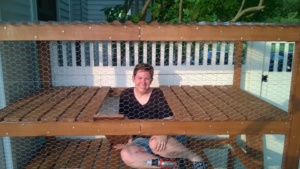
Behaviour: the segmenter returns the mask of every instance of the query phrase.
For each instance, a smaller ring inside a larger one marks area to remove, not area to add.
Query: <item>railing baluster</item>
[[[51,60],[49,61],[51,61],[51,65],[55,66],[53,67],[57,67],[59,66],[58,57],[59,57],[58,52],[58,45],[57,41],[52,41],[50,44],[50,56]],[[51,69],[52,71],[54,70],[52,69]]]
[[[63,41],[62,44],[62,48],[63,62],[63,66],[66,67],[67,67],[67,52],[66,41]]]
[[[286,42],[285,44],[284,42],[284,51],[283,62],[282,71],[285,72],[287,71],[287,68],[288,58],[289,60],[288,56],[290,43]]]
[[[278,70],[278,65],[279,57],[279,53],[280,47],[279,49],[280,43],[275,43],[275,51],[273,61],[274,61],[273,68],[273,72],[277,72]]]
[[[208,53],[209,55],[208,50],[208,42],[206,42],[204,43],[203,56],[203,65],[207,65],[208,63],[208,57],[209,59]]]
[[[103,43],[100,41],[99,40],[98,47],[99,61],[99,66],[103,66]]]
[[[117,43],[117,60],[116,63],[117,61],[117,66],[121,66],[121,43],[119,40]]]
[[[165,54],[165,42],[161,42],[160,45],[160,66],[164,66]]]
[[[151,57],[152,65],[155,66],[156,66],[156,42],[152,42],[152,50],[151,54],[152,52]]]
[[[84,43],[82,40],[80,43],[80,48],[81,56],[80,54],[81,58],[81,65],[82,67],[86,66],[85,57]]]
[[[112,66],[112,42],[108,42],[107,44],[108,58],[108,66]]]
[[[178,46],[177,44],[177,50],[178,48],[177,53],[177,66],[181,66],[182,62],[182,42],[177,42]]]
[[[72,63],[72,67],[76,67],[76,52],[75,45],[75,41],[70,42],[71,44],[71,53]]]
[[[225,58],[226,46],[226,42],[221,42],[220,54],[219,65],[225,65]]]
[[[125,63],[127,67],[130,66],[130,43],[131,42],[127,41],[125,43],[125,57],[126,63]]]
[[[218,42],[213,42],[212,45],[212,52],[211,65],[216,65],[217,55],[217,47],[218,43],[217,45]]]
[[[134,42],[134,65],[137,65],[138,63],[139,49],[139,42]]]
[[[234,51],[234,43],[232,42],[229,43],[228,59],[228,65],[232,65],[233,63],[233,59],[234,55],[233,57]]]
[[[186,47],[186,66],[190,66],[191,56],[191,52],[192,42],[187,42]]]
[[[93,61],[95,61],[94,54],[94,43],[92,41],[88,42],[89,44],[89,49],[90,53],[89,51],[90,57],[90,66],[93,67],[95,66],[95,62]]]
[[[143,42],[143,63],[147,63],[147,42]]]
[[[173,62],[174,56],[174,51],[173,53],[174,47],[174,43],[173,42],[169,42],[169,64],[170,66],[175,64]]]
[[[195,49],[194,53],[195,51],[194,65],[199,65],[199,61],[200,49],[200,42],[196,42],[195,45]]]

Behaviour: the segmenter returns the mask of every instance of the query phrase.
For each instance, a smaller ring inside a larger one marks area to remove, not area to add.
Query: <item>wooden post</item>
[[[49,41],[39,41],[37,42],[38,54],[39,70],[40,80],[41,82],[40,87],[44,89],[49,89],[51,86],[51,71],[50,60]]]
[[[234,73],[233,82],[233,86],[237,88],[240,88],[241,75],[242,65],[243,49],[243,43],[242,41],[238,41],[235,43],[235,47],[234,64]]]
[[[288,137],[287,153],[285,154],[285,158],[286,160],[284,165],[283,163],[283,168],[290,169],[298,168],[299,161],[300,141],[300,130],[299,132],[300,125],[299,120],[300,122],[300,105],[299,107],[300,99],[300,41],[296,41],[295,46],[292,73],[292,82],[291,87],[290,102],[291,106],[290,107],[291,121],[290,134],[285,137]]]

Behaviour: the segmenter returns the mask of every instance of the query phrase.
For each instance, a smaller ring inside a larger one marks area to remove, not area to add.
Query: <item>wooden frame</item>
[[[157,134],[192,134],[190,135],[202,134],[285,134],[287,139],[284,168],[297,168],[299,160],[300,142],[300,123],[300,106],[299,108],[300,97],[300,25],[258,25],[244,24],[240,25],[236,24],[218,24],[214,25],[210,24],[202,25],[173,25],[152,23],[148,24],[143,23],[135,24],[128,22],[124,24],[117,23],[107,24],[78,24],[74,23],[70,24],[52,23],[16,24],[0,24],[0,41],[46,41],[45,43],[40,43],[40,48],[47,48],[47,41],[66,40],[80,40],[84,41],[89,40],[122,41],[197,41],[233,41],[237,42],[236,54],[241,57],[242,46],[241,41],[291,41],[296,42],[295,48],[294,63],[292,74],[293,82],[291,89],[290,110],[291,118],[280,121],[200,121],[191,122],[161,121],[133,121],[127,122],[123,121],[83,122],[61,122],[57,123],[47,122],[37,122],[31,123],[21,122],[16,122],[0,123],[0,136],[38,136],[73,135],[94,135],[101,134],[114,135],[137,134],[153,134],[153,131],[157,131]],[[235,87],[239,86],[239,80],[241,72],[240,65],[236,64],[234,74]],[[41,69],[45,67],[49,69],[47,54],[40,53],[41,63]],[[48,77],[44,76],[43,86],[47,88],[50,85],[45,82],[52,78],[49,72]],[[236,61],[240,61],[240,57],[235,57]],[[161,126],[165,127],[161,131]],[[61,128],[66,129],[61,132]],[[153,130],[156,128],[160,130]]]
[[[128,41],[126,40],[137,41],[299,41],[299,32],[300,34],[299,26],[293,25],[289,26],[283,25],[246,25],[248,24],[242,25],[234,24],[224,25],[220,24],[214,25],[205,24],[207,25],[182,25],[160,24],[155,23],[149,24],[142,23],[138,24],[134,24],[130,22],[124,24],[116,23],[117,22],[109,24],[100,24],[88,23],[78,24],[74,23],[70,24],[43,23],[31,24],[4,24],[0,25],[0,41],[21,41],[32,40],[37,41],[60,40],[97,40],[120,41]]]

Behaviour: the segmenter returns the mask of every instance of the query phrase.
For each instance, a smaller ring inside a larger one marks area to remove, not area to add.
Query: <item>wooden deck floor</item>
[[[163,92],[167,101],[175,116],[175,120],[169,121],[152,120],[134,121],[121,118],[115,119],[118,107],[117,102],[112,102],[112,100],[117,100],[120,93],[123,89],[119,88],[101,87],[58,87],[43,91],[39,91],[8,106],[0,111],[0,135],[5,136],[60,136],[111,135],[115,136],[130,135],[136,135],[140,134],[145,135],[162,134],[179,135],[226,134],[230,135],[241,134],[259,135],[268,133],[279,134],[288,134],[290,127],[289,118],[289,114],[250,94],[230,86],[160,86]],[[90,165],[102,167],[109,165],[107,168],[126,168],[127,166],[123,164],[120,158],[119,152],[113,150],[111,146],[122,140],[116,139],[114,140],[107,137],[109,141],[105,139],[81,140],[56,140],[44,145],[49,147],[45,147],[28,163],[27,168],[49,168],[54,167],[61,168],[65,167],[70,168],[75,168],[79,166],[90,168]],[[243,160],[245,166],[252,167],[251,161],[245,160],[250,158],[241,150],[236,146],[235,139],[225,143],[235,147],[235,151],[230,153],[229,161],[236,157]],[[114,109],[108,109],[108,114],[101,114],[101,107],[110,107],[109,103],[113,105]],[[116,160],[113,162],[106,162],[110,159]],[[194,145],[200,145],[200,143],[191,143]],[[53,146],[59,147],[58,149],[53,149]],[[106,120],[111,118],[112,116],[113,120]],[[95,118],[96,114],[100,115]],[[257,142],[261,145],[261,141]],[[81,154],[85,154],[84,158]]]
[[[40,151],[36,153],[36,156],[31,159],[26,166],[25,169],[41,168],[45,169],[50,168],[103,168],[119,168],[130,169],[130,167],[126,166],[122,161],[120,157],[119,151],[114,150],[110,142],[106,139],[79,140],[69,139],[56,139],[48,142]]]
[[[119,150],[115,150],[112,143],[108,139],[104,138],[82,139],[71,139],[50,137],[46,139],[46,141],[42,148],[34,155],[26,165],[25,169],[41,168],[45,169],[50,168],[109,168],[117,169],[118,168],[129,169],[132,167],[127,166],[121,159]],[[250,160],[251,158],[250,153],[244,152],[242,148],[237,145],[234,138],[210,140],[190,138],[187,137],[187,141],[186,146],[198,154],[200,154],[207,163],[209,168],[213,168],[212,163],[203,150],[204,147],[208,149],[224,149],[224,146],[231,146],[233,149],[228,148],[227,159],[220,159],[220,161],[227,160],[227,167],[232,169],[234,164],[233,159],[236,158],[240,159],[243,164],[248,168],[262,168],[262,157],[255,159],[255,162]],[[180,169],[192,168],[192,163],[186,159],[176,159]]]
[[[288,113],[264,101],[241,90],[233,88],[232,86],[171,86],[162,86],[161,88],[175,116],[175,120],[182,121],[214,121],[263,120],[273,120],[277,121],[290,119]],[[114,89],[107,87],[57,87],[49,90],[40,91],[9,105],[0,111],[0,123],[13,122],[89,122],[94,121],[94,115],[98,113],[105,99],[118,95],[122,89]],[[118,105],[114,105],[116,110]],[[113,118],[115,114],[111,113]]]

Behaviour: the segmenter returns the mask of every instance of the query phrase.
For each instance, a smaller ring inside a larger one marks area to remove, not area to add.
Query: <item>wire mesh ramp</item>
[[[124,89],[105,87],[56,87],[48,90],[39,91],[8,106],[0,111],[0,119],[2,123],[11,122],[69,122],[84,121],[90,122],[95,120],[108,119],[123,119],[123,115],[118,115],[118,99],[119,93]],[[254,96],[239,89],[229,86],[161,86],[160,88],[163,92],[166,99],[175,117],[175,121],[225,121],[248,120],[286,120],[289,118],[288,113]]]

